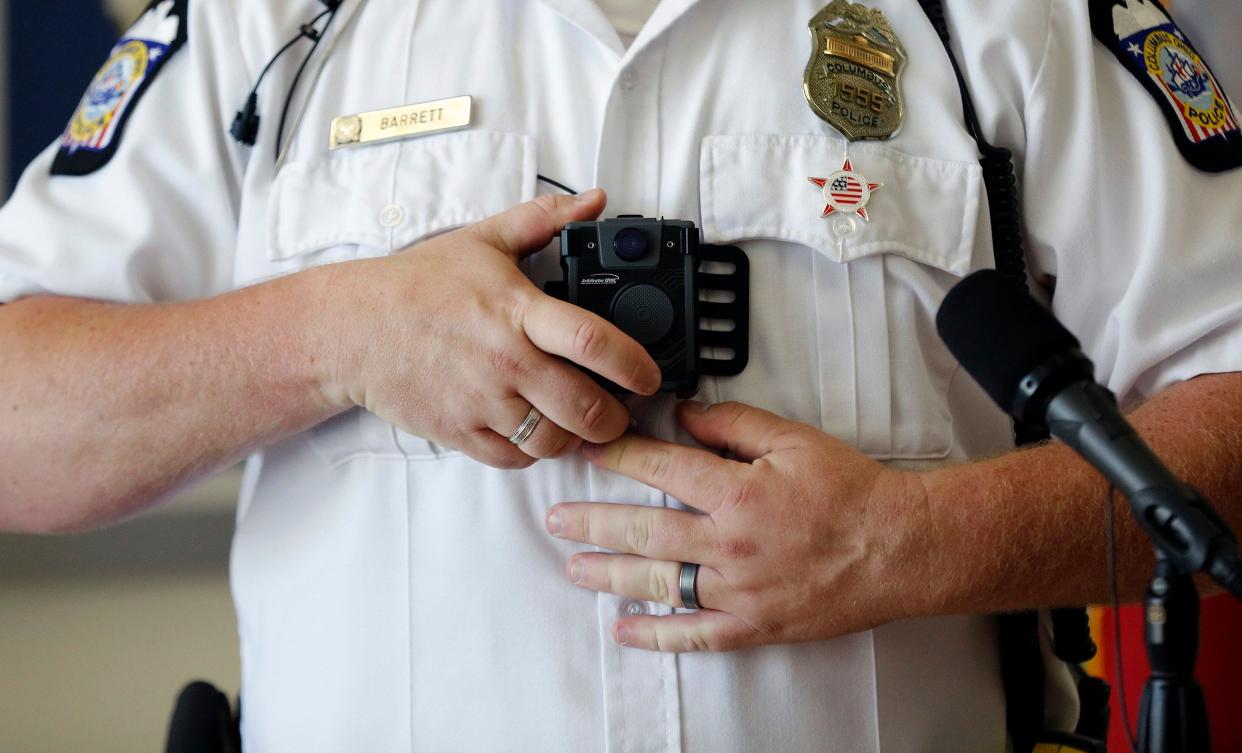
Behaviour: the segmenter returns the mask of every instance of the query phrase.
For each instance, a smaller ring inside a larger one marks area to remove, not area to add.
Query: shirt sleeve
[[[64,135],[29,165],[10,200],[0,210],[0,304],[30,295],[51,294],[123,302],[146,302],[188,299],[221,292],[231,287],[243,151],[226,133],[234,111],[242,104],[250,83],[240,59],[232,13],[225,0],[166,0],[156,3],[119,43],[90,86]],[[65,144],[111,147],[109,159],[96,169],[88,159],[85,175],[53,174],[53,165]],[[170,47],[174,20],[186,25],[184,45]],[[126,102],[118,92],[135,91],[145,85],[139,97]],[[148,40],[125,49],[127,38]],[[175,10],[183,8],[185,15],[175,20]],[[169,56],[155,67],[161,53]]]
[[[1161,103],[1092,31],[1087,1],[1054,0],[1027,4],[1022,44],[1007,51],[997,41],[962,42],[976,67],[972,81],[986,129],[1019,155],[1027,258],[1033,278],[1050,291],[1053,311],[1079,339],[1096,365],[1097,377],[1115,392],[1123,405],[1133,405],[1178,382],[1201,374],[1242,371],[1242,168],[1209,173],[1192,166],[1179,150]],[[1010,69],[1007,92],[987,80],[996,69]],[[1045,19],[1034,18],[1031,6],[1040,7]],[[995,65],[1007,57],[1014,65]]]

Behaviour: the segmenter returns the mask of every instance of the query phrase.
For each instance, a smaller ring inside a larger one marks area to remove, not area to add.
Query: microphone
[[[1021,422],[1045,427],[1090,463],[1129,499],[1135,516],[1160,550],[1184,573],[1205,572],[1236,597],[1242,599],[1242,565],[1233,534],[1201,495],[1174,475],[1138,435],[1122,415],[1113,394],[1094,380],[1094,366],[1080,349],[1079,341],[1018,283],[991,269],[972,274],[949,291],[935,319],[938,333],[956,359],[1002,409]]]

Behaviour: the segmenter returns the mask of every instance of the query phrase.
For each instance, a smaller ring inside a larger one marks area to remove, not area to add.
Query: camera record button
[[[666,293],[655,285],[639,284],[626,288],[616,298],[613,305],[613,321],[620,329],[643,345],[649,345],[657,342],[666,336],[672,328],[675,320],[674,306]]]

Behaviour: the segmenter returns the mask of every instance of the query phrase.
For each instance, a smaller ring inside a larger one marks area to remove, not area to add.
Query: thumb
[[[597,218],[605,206],[606,198],[603,190],[596,188],[575,196],[544,195],[482,220],[472,228],[473,233],[485,242],[506,253],[516,261],[545,247],[567,222],[591,220]]]
[[[812,427],[782,417],[773,413],[740,402],[728,402],[711,405],[689,399],[680,404],[679,413],[682,424],[695,440],[708,447],[727,450],[740,459],[749,462],[773,451],[803,446],[807,443],[804,431]]]

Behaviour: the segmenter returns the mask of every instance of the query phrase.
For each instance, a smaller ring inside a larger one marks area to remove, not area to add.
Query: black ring
[[[697,599],[697,576],[700,568],[700,564],[682,562],[680,567],[679,582],[680,597],[684,608],[698,610],[702,608]]]

